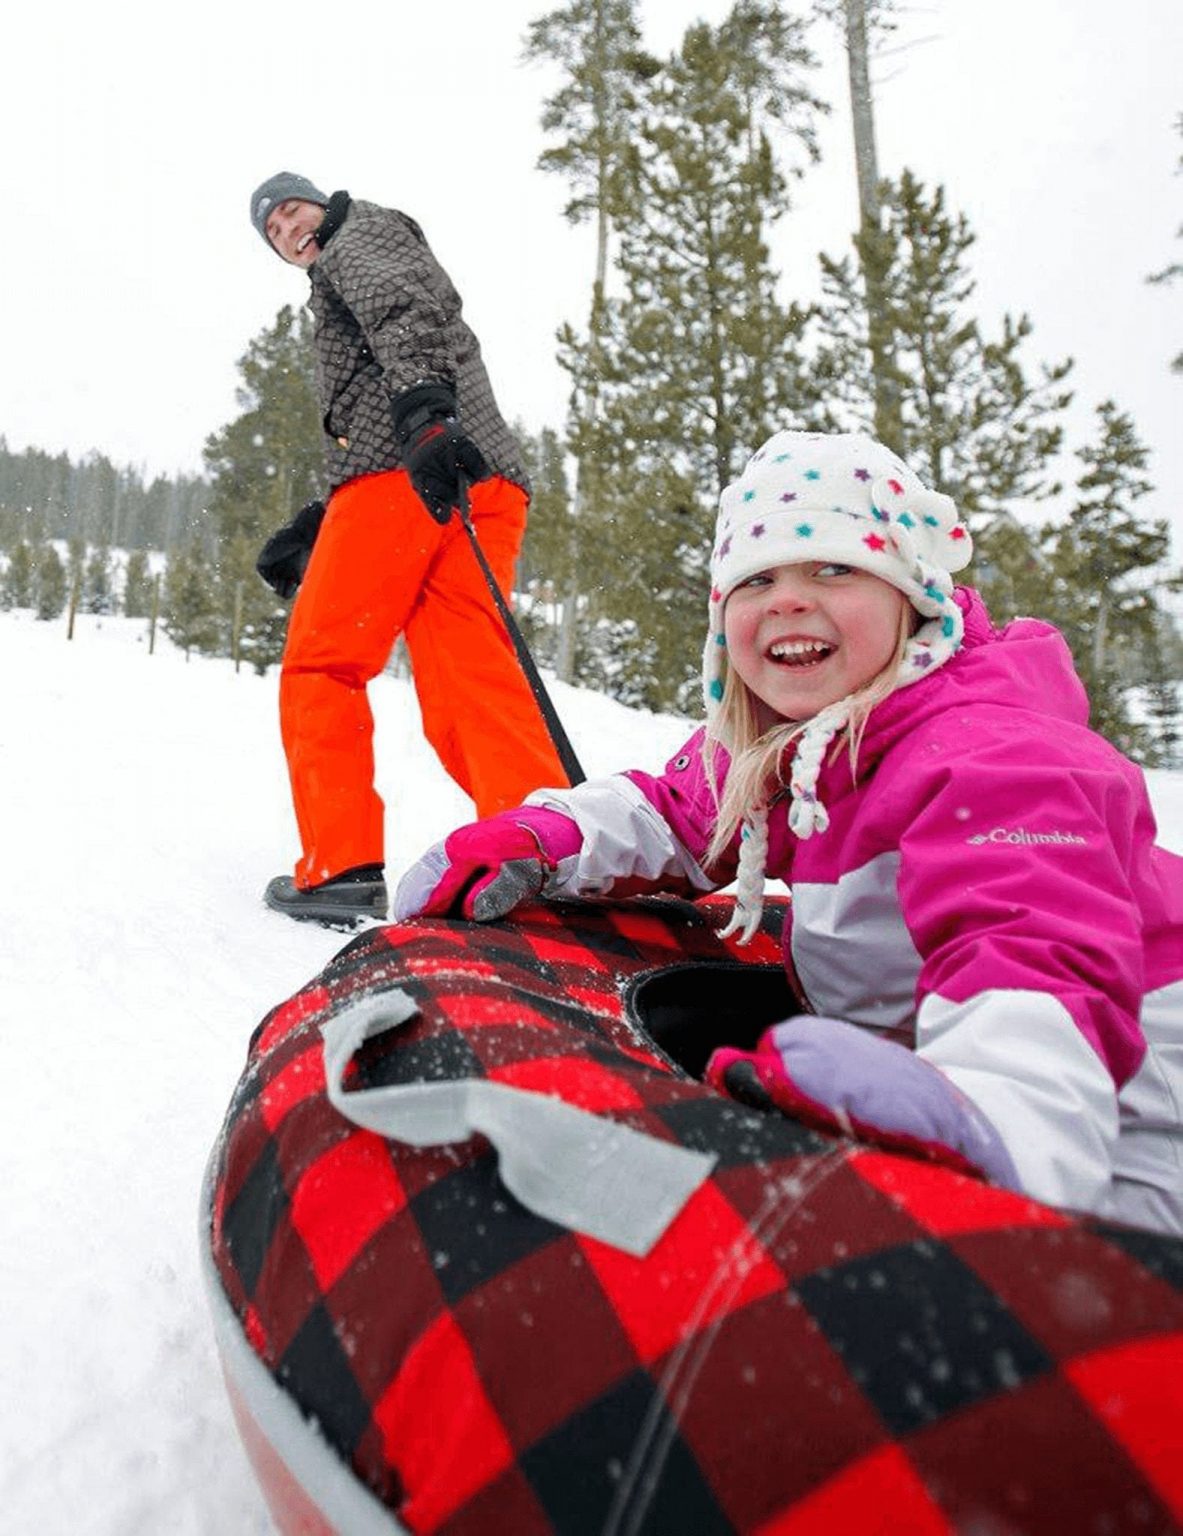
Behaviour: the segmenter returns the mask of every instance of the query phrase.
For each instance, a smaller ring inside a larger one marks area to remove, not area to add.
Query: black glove
[[[291,599],[295,594],[302,579],[326,509],[323,502],[312,501],[304,505],[292,520],[272,535],[265,543],[256,561],[256,570],[265,582],[283,599]]]
[[[394,399],[392,406],[395,431],[404,465],[414,488],[431,516],[439,523],[446,524],[459,503],[461,475],[471,482],[488,477],[490,470],[477,445],[462,431],[456,418],[457,406],[454,391],[445,384],[420,384]]]

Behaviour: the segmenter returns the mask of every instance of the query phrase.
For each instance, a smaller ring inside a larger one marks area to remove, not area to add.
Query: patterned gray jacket
[[[310,271],[318,399],[325,431],[328,478],[333,489],[357,476],[398,468],[402,462],[393,428],[391,401],[420,382],[445,382],[455,390],[461,425],[482,451],[492,471],[528,488],[519,448],[496,403],[475,335],[463,320],[459,295],[432,253],[418,225],[404,213],[355,199]]]

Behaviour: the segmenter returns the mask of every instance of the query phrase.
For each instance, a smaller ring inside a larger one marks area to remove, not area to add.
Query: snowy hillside
[[[0,1147],[6,1184],[0,1233],[0,1528],[17,1536],[262,1533],[270,1528],[232,1424],[217,1369],[196,1262],[199,1179],[257,1020],[335,954],[344,937],[265,912],[258,896],[268,876],[288,867],[295,846],[276,722],[276,673],[262,679],[222,661],[185,660],[165,643],[149,658],[142,621],[80,619],[75,641],[66,643],[64,623],[38,624],[25,614],[0,614],[0,776],[5,877],[0,882]],[[410,686],[383,676],[374,687],[380,784],[387,798],[392,877],[425,846],[471,814],[422,741]],[[589,773],[661,763],[686,732],[684,722],[635,714],[605,700],[556,686],[554,698]],[[1164,842],[1183,851],[1183,773],[1151,776]]]

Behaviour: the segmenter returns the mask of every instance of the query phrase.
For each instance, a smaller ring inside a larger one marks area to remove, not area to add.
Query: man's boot
[[[363,920],[385,920],[388,908],[388,895],[382,865],[367,865],[345,871],[323,884],[305,889],[298,888],[291,876],[283,875],[272,878],[264,891],[264,902],[270,908],[300,920],[316,921],[326,925],[354,925]]]

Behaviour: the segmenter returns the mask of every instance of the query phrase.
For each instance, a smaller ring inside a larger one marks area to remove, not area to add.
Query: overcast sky
[[[11,447],[102,453],[151,471],[200,470],[204,437],[235,414],[236,358],[283,303],[304,301],[307,279],[267,252],[247,221],[250,188],[281,167],[414,214],[462,292],[504,408],[534,426],[562,424],[567,385],[553,358],[555,326],[585,316],[592,257],[589,235],[563,223],[564,185],[536,171],[541,103],[554,78],[519,61],[522,34],[547,5],[519,0],[452,0],[445,6],[206,1],[183,10],[137,0],[111,7],[43,0],[5,13],[0,121],[6,175],[0,430]],[[930,0],[905,10],[898,51],[876,65],[880,171],[942,182],[979,235],[973,256],[981,317],[992,330],[1004,311],[1029,313],[1035,324],[1031,359],[1077,358],[1073,446],[1089,435],[1096,403],[1112,394],[1152,447],[1157,494],[1144,508],[1173,519],[1176,558],[1183,558],[1183,384],[1168,362],[1183,346],[1183,285],[1149,287],[1144,275],[1183,257],[1183,177],[1175,175],[1183,142],[1172,124],[1183,108],[1183,3],[1163,0]],[[789,297],[817,293],[817,252],[846,250],[856,211],[844,63],[835,35],[815,33],[827,59],[817,89],[834,104],[821,162],[798,189],[798,211],[779,227],[774,248]],[[720,19],[728,0],[641,0],[648,46],[665,53],[695,18]]]

